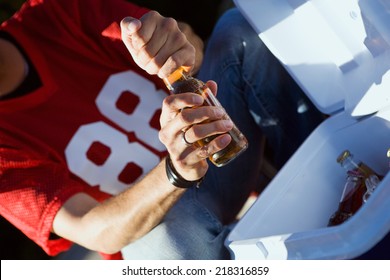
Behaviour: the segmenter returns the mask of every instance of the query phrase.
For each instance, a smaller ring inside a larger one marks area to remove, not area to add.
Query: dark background
[[[156,10],[165,16],[173,17],[178,20],[185,21],[191,24],[194,29],[203,39],[207,39],[211,32],[213,26],[222,11],[233,5],[231,0],[192,0],[188,1],[172,0],[164,0],[160,1],[154,0],[127,0],[141,6]],[[23,0],[0,0],[0,22],[2,22],[9,18],[25,1]]]
[[[130,2],[156,10],[160,13],[165,16],[173,17],[178,20],[187,22],[192,26],[196,33],[202,37],[202,39],[207,40],[217,19],[225,9],[233,5],[230,0],[196,0],[191,1],[171,0],[165,0],[161,1],[153,0],[135,0]],[[43,250],[7,221],[0,215],[0,259],[51,259]],[[4,21],[13,15],[25,1],[19,0],[0,0],[0,22]]]

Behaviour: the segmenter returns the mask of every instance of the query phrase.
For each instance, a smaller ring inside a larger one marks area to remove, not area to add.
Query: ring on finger
[[[182,131],[182,140],[187,146],[191,146],[194,144],[190,142],[186,139],[185,135],[186,131],[186,130],[184,131]]]

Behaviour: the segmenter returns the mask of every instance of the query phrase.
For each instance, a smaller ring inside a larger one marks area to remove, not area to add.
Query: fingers
[[[221,134],[225,133],[229,131],[233,128],[233,124],[231,120],[222,120],[218,119],[218,120],[209,119],[210,121],[206,123],[200,123],[192,126],[186,130],[185,131],[185,138],[187,142],[191,143],[195,143],[203,139],[208,138],[209,138],[214,135]],[[219,146],[224,143],[219,144],[218,142],[217,144]],[[208,142],[207,139],[206,141],[202,141],[204,142]]]
[[[218,87],[216,82],[211,80],[210,80],[206,82],[206,86],[211,90],[215,97],[217,94]]]
[[[170,95],[165,98],[162,105],[162,112],[160,118],[160,124],[162,128],[165,124],[175,118],[180,111],[185,108],[196,107],[200,106],[204,103],[204,99],[200,95],[193,93],[185,93],[181,94],[175,95]]]
[[[193,160],[200,159],[206,159],[210,157],[210,156],[228,146],[228,145],[231,141],[231,136],[229,134],[225,134],[218,136],[215,138],[208,144],[201,146],[192,153],[197,157]],[[193,157],[187,157],[187,160],[188,158],[190,165],[191,163],[190,159]]]
[[[171,95],[165,98],[162,109],[162,114],[160,120],[161,121],[160,125],[163,126],[165,122],[170,120],[176,116],[178,112],[185,108],[202,106],[205,102],[204,98],[207,95],[203,96],[193,93],[183,93],[181,94]],[[213,81],[208,81],[206,84],[211,91],[215,96],[217,92],[217,84]]]
[[[191,44],[195,49],[195,61],[194,66],[191,73],[197,73],[203,61],[204,41],[193,31],[192,27],[184,22],[179,21],[178,24],[180,30],[184,33]]]
[[[192,143],[209,136],[228,132],[233,126],[232,120],[220,119],[225,115],[225,111],[221,108],[210,106],[203,106],[201,107],[184,109],[163,124],[159,134],[160,140],[164,143],[169,143],[173,136],[177,136],[186,130],[186,138],[187,142]]]
[[[216,153],[224,148],[228,146],[231,141],[231,136],[228,134],[223,134],[217,136],[211,141],[207,144],[200,146],[193,145],[191,146],[186,146],[185,151],[179,154],[177,153],[170,153],[172,160],[176,163],[177,169],[180,173],[183,174],[192,172],[191,169],[198,165],[203,165],[206,159],[207,159],[212,155]],[[181,175],[186,178],[188,177]]]
[[[129,17],[125,18],[121,21],[122,39],[134,60],[139,66],[151,75],[157,75],[161,78],[165,78],[180,66],[184,65],[193,68],[195,61],[195,49],[189,41],[186,36],[179,28],[177,23],[174,19],[162,17],[157,11],[151,11],[143,16],[140,20]]]
[[[212,154],[226,147],[231,142],[231,136],[226,133],[233,128],[233,122],[229,119],[222,119],[226,114],[223,108],[211,106],[202,106],[183,109],[179,112],[170,120],[163,125],[159,133],[160,141],[165,144],[170,154],[173,161],[180,161],[184,164],[190,165],[195,165],[199,162],[207,158]]]
[[[164,100],[162,112],[160,119],[160,124],[162,128],[165,127],[167,131],[168,136],[184,130],[188,131],[191,141],[193,142],[213,134],[224,133],[232,128],[233,125],[231,120],[222,119],[227,115],[225,111],[222,107],[210,106],[201,106],[203,103],[198,101],[204,100],[198,95],[190,93],[184,93],[186,94],[173,95],[169,96]]]
[[[156,61],[153,61],[156,63],[155,67],[158,68],[160,64],[160,60],[164,60],[167,57],[164,64],[159,68],[157,75],[162,79],[167,77],[177,69],[181,66],[185,66],[189,69],[192,69],[195,62],[194,47],[188,43],[180,47],[174,44],[169,46],[167,43],[165,50],[168,51],[164,53],[160,53],[156,57]],[[177,46],[175,47],[172,46]]]
[[[216,137],[211,141],[207,144],[202,146],[198,146],[185,144],[185,148],[180,153],[180,148],[176,147],[177,151],[170,152],[170,156],[173,164],[175,168],[180,175],[187,180],[191,181],[198,180],[206,174],[208,168],[208,164],[206,159],[224,148],[230,143],[231,139],[230,134],[224,134]]]

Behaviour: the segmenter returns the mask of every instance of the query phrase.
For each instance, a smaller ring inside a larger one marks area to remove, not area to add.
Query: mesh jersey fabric
[[[121,191],[150,170],[162,159],[167,152],[157,138],[162,100],[167,93],[160,79],[148,75],[135,64],[120,38],[120,21],[127,16],[138,18],[148,11],[123,0],[102,1],[90,0],[32,0],[25,3],[19,12],[1,25],[0,30],[8,33],[18,42],[36,69],[42,84],[39,88],[24,96],[0,101],[0,214],[45,250],[47,254],[53,256],[69,248],[73,243],[62,238],[50,240],[50,232],[53,220],[57,212],[68,198],[79,192],[86,192],[101,201]],[[107,258],[118,258],[118,254],[111,256],[103,255]]]

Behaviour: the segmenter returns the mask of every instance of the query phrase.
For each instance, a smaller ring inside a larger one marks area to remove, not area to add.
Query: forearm
[[[97,238],[107,241],[107,249],[111,247],[115,251],[145,235],[147,233],[160,222],[167,212],[181,196],[185,190],[172,186],[167,180],[165,172],[164,161],[162,161],[156,168],[139,182],[127,191],[101,205],[102,206],[93,210],[87,218],[97,219],[98,218],[102,219],[102,224],[106,224],[105,229],[101,231],[101,235]],[[118,237],[113,241],[113,236]]]
[[[141,180],[130,188],[117,196],[113,197],[102,204],[98,204],[83,213],[73,213],[72,226],[68,224],[55,224],[55,232],[60,235],[90,249],[107,253],[113,253],[118,251],[128,244],[143,236],[159,223],[167,212],[181,196],[184,192],[184,189],[177,188],[170,184],[166,176],[165,171],[164,160],[160,164]],[[68,216],[71,211],[70,209],[74,203],[80,204],[70,200],[65,206]]]

